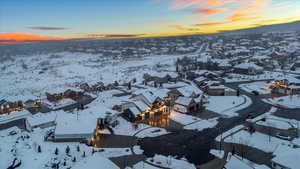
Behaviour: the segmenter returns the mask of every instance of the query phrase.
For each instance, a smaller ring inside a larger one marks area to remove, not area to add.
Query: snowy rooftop
[[[183,97],[178,97],[176,101],[174,102],[177,104],[178,104],[182,105],[187,106],[191,103],[192,99],[193,98]]]
[[[198,88],[194,86],[190,85],[191,86],[186,86],[176,89],[186,97],[189,97],[193,95],[191,94],[203,94],[203,91]]]
[[[288,168],[295,169],[299,167],[299,161],[298,161],[300,158],[300,150],[298,149],[291,148],[287,146],[279,145],[277,149],[275,150],[276,151],[273,153],[277,155],[271,160],[273,161]]]
[[[85,158],[79,162],[75,164],[76,165],[71,168],[73,169],[84,169],[82,168],[91,169],[119,169],[113,162],[106,158],[100,155],[96,154],[93,154],[95,155]]]
[[[138,109],[142,111],[145,111],[151,108],[148,106],[148,105],[141,101],[134,101],[134,103],[137,107]]]
[[[251,62],[249,63],[242,63],[234,66],[234,68],[238,68],[243,69],[253,68],[259,70],[263,70],[263,68]]]
[[[38,113],[34,115],[27,117],[27,121],[30,125],[31,126],[36,126],[50,122],[51,122],[55,121],[57,114],[58,113],[62,113],[60,112],[51,112],[49,113]]]
[[[16,112],[12,112],[11,114],[7,115],[1,115],[0,118],[0,124],[2,123],[6,123],[11,121],[20,119],[25,118],[31,115],[31,114],[28,110],[24,109],[24,110]]]
[[[77,119],[77,114],[65,113],[59,113],[56,121],[57,123],[55,131],[55,135],[83,134],[89,134],[93,133],[96,128],[97,124],[97,118],[93,116],[86,115],[82,115],[78,114],[78,118]]]

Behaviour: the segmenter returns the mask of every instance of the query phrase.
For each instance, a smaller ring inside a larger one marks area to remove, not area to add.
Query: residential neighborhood
[[[176,38],[148,39],[133,39],[121,41],[116,46],[111,42],[79,42],[69,46],[67,41],[65,51],[33,54],[19,57],[0,63],[1,74],[0,94],[0,168],[9,169],[28,169],[29,166],[35,169],[62,168],[89,168],[87,164],[97,163],[112,168],[140,169],[144,168],[211,169],[298,169],[300,154],[299,114],[300,110],[300,42],[300,34],[295,32],[258,33],[254,36],[239,34],[195,36],[185,36]],[[106,44],[95,48],[96,43]],[[141,44],[136,46],[128,42]]]

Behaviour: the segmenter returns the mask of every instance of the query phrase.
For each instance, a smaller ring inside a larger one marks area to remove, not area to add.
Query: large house
[[[207,94],[213,96],[235,96],[237,95],[237,91],[233,89],[227,87],[223,85],[218,85],[216,86],[209,86],[207,89]]]
[[[182,113],[195,113],[200,112],[202,111],[204,107],[203,108],[204,100],[202,98],[198,99],[200,98],[193,99],[195,98],[182,97],[178,97],[173,107],[173,111],[179,112]]]
[[[264,68],[257,65],[252,62],[249,63],[243,63],[236,65],[232,68],[234,68],[234,73],[243,74],[254,75],[263,73]]]
[[[300,94],[300,80],[294,77],[288,76],[287,77],[276,79],[278,80],[273,81],[269,88],[270,88],[272,93],[277,94]]]
[[[56,125],[56,119],[57,115],[56,113],[58,112],[52,112],[50,113],[38,113],[34,115],[30,116],[29,115],[26,119],[25,126],[26,124],[26,129],[30,131],[34,129],[35,128],[46,128],[51,127]],[[60,113],[59,111],[58,113]]]

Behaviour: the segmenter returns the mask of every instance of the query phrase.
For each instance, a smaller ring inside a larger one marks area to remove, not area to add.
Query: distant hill
[[[300,21],[298,21],[294,22],[287,23],[281,24],[277,24],[264,26],[254,27],[256,28],[243,29],[234,31],[224,32],[225,34],[229,33],[242,33],[246,34],[251,33],[257,33],[274,32],[292,31],[300,31]]]

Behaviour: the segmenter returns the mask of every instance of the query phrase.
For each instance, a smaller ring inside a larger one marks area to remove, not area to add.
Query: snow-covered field
[[[253,91],[257,91],[260,94],[270,94],[270,90],[267,88],[271,85],[270,84],[264,81],[259,81],[261,82],[256,82],[244,84],[239,85],[239,86],[241,89],[246,91],[250,93]]]
[[[161,57],[154,56],[128,60],[118,59],[113,59],[103,56],[99,56],[95,54],[83,53],[78,53],[62,52],[64,53],[59,53],[21,57],[16,57],[14,61],[6,61],[3,69],[0,73],[1,78],[0,89],[1,87],[0,96],[7,100],[14,101],[21,100],[25,101],[29,99],[36,99],[41,97],[44,98],[46,92],[55,88],[69,88],[74,87],[74,82],[86,82],[92,84],[100,81],[106,84],[116,81],[120,83],[128,82],[134,78],[136,78],[138,82],[142,82],[143,73],[156,74],[163,76],[166,72],[161,73],[157,71],[161,69],[168,70],[171,66],[167,66],[158,68],[154,65],[161,64],[173,64],[179,56],[159,56]]]
[[[300,95],[289,95],[291,96],[286,96],[274,98],[273,99],[269,98],[270,99],[264,99],[264,101],[270,104],[274,105],[278,105],[282,106],[286,108],[294,109],[296,108],[300,108]]]
[[[282,144],[288,145],[289,143],[289,141],[282,140],[278,138],[269,136],[258,132],[251,134],[248,131],[242,130],[235,134],[224,139],[226,140],[223,141],[232,143],[243,144],[249,146],[254,147],[266,152],[274,152],[279,145]]]
[[[6,168],[11,165],[13,160],[16,158],[22,162],[20,167],[17,169],[48,169],[52,168],[52,164],[60,162],[60,168],[68,168],[73,166],[81,166],[88,163],[86,162],[91,160],[88,158],[94,159],[94,156],[99,156],[98,162],[103,161],[103,163],[108,163],[110,164],[107,158],[112,157],[116,157],[126,155],[130,155],[131,153],[128,148],[106,148],[102,149],[90,147],[84,144],[65,142],[67,143],[61,143],[45,142],[44,137],[47,131],[48,130],[42,129],[37,129],[30,133],[20,130],[15,127],[9,129],[0,131],[0,154],[1,158],[0,163],[0,168]],[[12,131],[17,132],[14,135],[8,134]],[[66,152],[68,145],[70,149],[69,153]],[[134,151],[137,153],[143,153],[140,151]],[[38,153],[39,145],[41,151]],[[93,153],[93,148],[97,152]],[[57,147],[57,156],[55,153]],[[73,161],[75,157],[77,161]],[[65,167],[63,164],[65,161]],[[108,169],[104,167],[103,169]]]
[[[196,121],[200,121],[203,119],[200,119],[200,118],[185,114],[174,111],[172,111],[169,117],[171,119],[183,125],[187,125],[191,123],[198,122]]]
[[[235,112],[237,111],[245,108],[251,105],[252,103],[251,99],[246,96],[209,96],[208,100],[209,102],[210,103],[206,104],[206,109],[220,114],[229,117],[235,116],[239,115]]]
[[[289,129],[298,126],[295,124],[293,124],[294,122],[288,119],[282,118],[272,115],[268,115],[264,118],[267,120],[263,121],[259,121],[255,123],[263,126],[275,127],[273,128],[275,128],[287,130]]]
[[[196,130],[200,131],[207,128],[211,128],[215,127],[218,123],[217,119],[215,118],[213,119],[205,120],[201,120],[192,124],[191,124],[184,126],[184,129]]]

